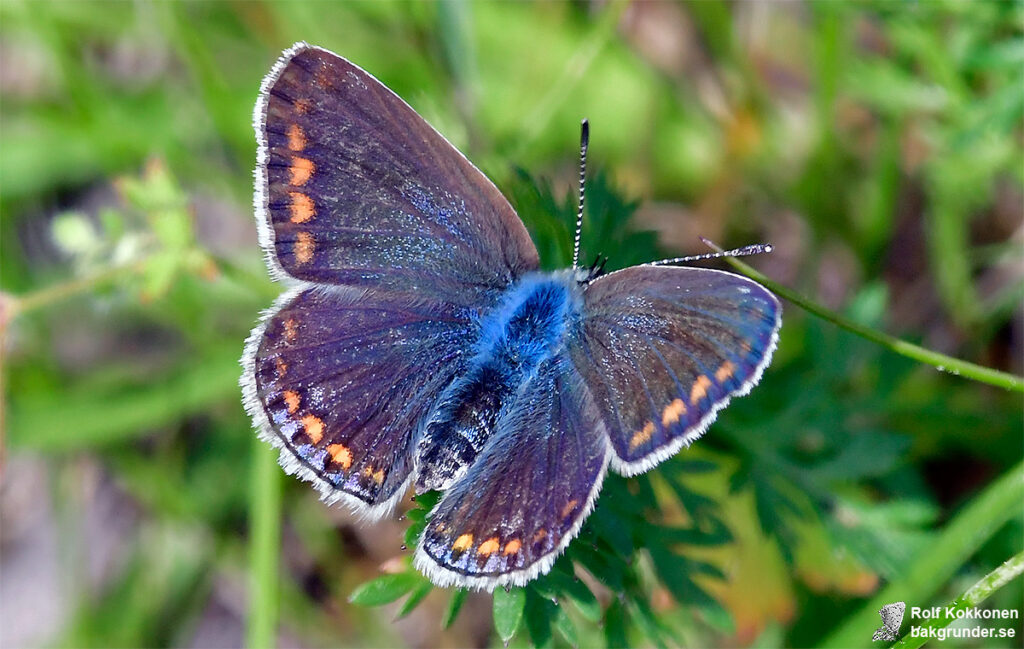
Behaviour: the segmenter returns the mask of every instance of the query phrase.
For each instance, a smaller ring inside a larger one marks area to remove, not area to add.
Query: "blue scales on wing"
[[[497,429],[465,476],[448,490],[431,515],[416,552],[415,565],[440,586],[455,585],[491,589],[498,585],[523,584],[537,575],[545,573],[573,537],[591,509],[601,485],[608,458],[607,436],[597,407],[568,357],[556,356],[544,361],[497,424]]]
[[[326,500],[344,500],[372,519],[387,513],[406,488],[412,472],[414,436],[421,420],[454,374],[460,372],[467,355],[466,339],[474,326],[463,310],[442,303],[412,298],[397,301],[394,296],[346,288],[311,289],[288,295],[279,309],[268,319],[260,336],[254,339],[254,385],[246,403],[264,423],[264,437],[282,449],[282,466],[316,484]]]
[[[638,266],[609,274],[590,283],[584,293],[583,322],[579,344],[570,347],[570,353],[602,411],[614,453],[612,468],[625,476],[640,473],[672,455],[702,434],[731,397],[746,394],[759,379],[774,350],[782,311],[777,299],[759,284],[740,276],[708,269]]]
[[[521,221],[498,189],[445,139],[400,98],[362,69],[326,50],[299,44],[287,52],[265,81],[254,119],[260,144],[256,206],[265,218],[260,237],[277,274],[317,283],[355,285],[432,294],[450,302],[481,307],[524,272],[538,268],[538,253]]]
[[[263,436],[281,448],[281,465],[317,485],[326,500],[346,500],[359,513],[374,518],[387,514],[412,479],[415,439],[440,394],[463,370],[482,316],[498,302],[510,283],[538,266],[537,253],[522,222],[493,184],[401,99],[360,68],[327,51],[300,43],[285,52],[263,83],[253,119],[258,146],[254,199],[261,242],[273,276],[293,286],[267,313],[246,344],[242,382],[247,406]]]

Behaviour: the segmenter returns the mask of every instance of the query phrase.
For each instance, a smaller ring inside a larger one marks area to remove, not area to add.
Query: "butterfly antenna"
[[[579,180],[579,197],[575,231],[573,261],[573,269],[577,268],[579,257],[584,204],[584,192],[586,169],[586,159],[589,142],[589,124],[587,119],[583,119],[581,123],[580,161]]]
[[[717,250],[716,252],[692,256],[680,257],[651,262],[646,265],[651,265],[658,266],[697,261],[715,258],[728,257],[739,257],[772,252],[774,247],[770,244],[754,244],[731,250],[726,251],[722,251],[720,247],[704,237],[700,237],[701,241],[707,245]]]

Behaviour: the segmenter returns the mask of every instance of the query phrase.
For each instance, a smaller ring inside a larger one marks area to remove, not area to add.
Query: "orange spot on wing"
[[[506,556],[517,553],[520,549],[522,545],[521,541],[518,539],[511,539],[505,546],[502,554]]]
[[[306,232],[299,232],[293,246],[293,251],[296,261],[300,264],[308,263],[313,257],[315,246],[314,241],[310,233]]]
[[[383,468],[377,470],[372,474],[372,478],[377,485],[381,485],[383,483],[385,474]]]
[[[291,199],[289,208],[291,216],[290,221],[297,224],[307,222],[315,216],[315,205],[312,199],[307,195],[301,192],[288,192]]]
[[[281,359],[280,357],[276,357],[275,360],[276,371],[279,378],[283,377],[286,374],[288,366],[286,362]]]
[[[740,346],[744,353],[750,353],[752,350],[750,343],[746,341],[741,341]]]
[[[299,409],[300,403],[300,397],[297,392],[290,390],[285,390],[283,396],[289,414],[294,414]]]
[[[327,447],[327,450],[331,457],[333,462],[340,465],[347,471],[351,466],[353,458],[350,450],[345,446],[341,444],[332,444]]]
[[[655,430],[654,422],[648,421],[640,431],[635,432],[630,441],[630,450],[633,450],[650,440]]]
[[[311,101],[307,98],[301,98],[294,101],[294,105],[295,109],[298,114],[303,115],[307,114],[311,109]]]
[[[461,552],[471,548],[473,541],[473,534],[463,534],[457,538],[452,547],[453,550]]]
[[[289,127],[287,132],[288,144],[288,148],[293,151],[298,152],[305,149],[307,142],[306,136],[302,128],[298,125],[293,123]]]
[[[568,502],[563,507],[560,513],[560,518],[564,519],[569,516],[577,505],[579,500],[573,499]]]
[[[290,183],[294,186],[301,186],[306,183],[315,171],[315,166],[313,162],[306,158],[296,156],[292,158],[292,163],[290,167]]]
[[[326,63],[323,63],[314,75],[314,83],[323,88],[328,89],[333,88],[334,86],[331,70]]]
[[[704,375],[697,376],[697,378],[691,390],[690,400],[691,404],[695,405],[707,395],[707,390],[712,384],[710,379]]]
[[[533,536],[533,542],[536,543],[542,540],[547,536],[547,532],[546,528],[539,528]]]
[[[300,419],[306,434],[310,439],[312,444],[317,445],[323,437],[324,425],[321,419],[313,415],[307,415]]]
[[[486,557],[499,550],[500,546],[498,537],[492,537],[481,544],[477,550],[478,554]]]
[[[294,342],[297,337],[297,323],[294,318],[288,318],[284,324],[284,335],[287,342]]]
[[[687,409],[682,399],[676,398],[666,406],[663,412],[662,421],[663,426],[666,427],[679,421],[682,415],[686,413]]]
[[[732,377],[736,369],[734,364],[730,361],[726,361],[717,369],[715,376],[716,382],[723,383],[727,380]]]

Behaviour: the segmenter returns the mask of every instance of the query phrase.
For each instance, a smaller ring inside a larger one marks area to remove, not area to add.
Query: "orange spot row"
[[[300,395],[296,392],[291,390],[287,390],[282,394],[289,414],[295,414],[298,410],[300,406]]]
[[[285,340],[290,343],[295,341],[297,337],[297,323],[294,318],[288,318],[284,324],[284,332]]]
[[[306,136],[302,128],[296,124],[291,124],[288,129],[287,133],[288,143],[288,148],[293,151],[298,152],[305,149],[307,142]]]
[[[311,101],[307,98],[301,98],[294,101],[293,104],[297,113],[301,115],[308,114],[311,109]]]
[[[312,260],[315,248],[315,244],[311,234],[307,232],[299,232],[294,243],[293,250],[294,257],[299,264],[305,264]]]
[[[682,415],[688,412],[682,399],[676,398],[665,407],[662,417],[662,423],[665,428],[679,421]]]
[[[564,505],[560,513],[560,518],[564,519],[568,517],[572,512],[578,503],[578,499],[572,499]]]
[[[732,377],[736,369],[734,364],[730,361],[726,361],[717,369],[715,376],[716,382],[723,383],[727,380]]]
[[[519,552],[522,546],[522,541],[518,538],[514,538],[510,540],[502,547],[500,538],[497,536],[493,536],[480,544],[476,551],[478,555],[485,558],[501,550],[503,556],[507,556],[515,554]],[[468,550],[473,546],[474,536],[470,532],[459,536],[454,542],[452,546],[452,552],[463,552]],[[443,524],[439,524],[436,528],[438,532],[443,532],[445,528]],[[542,534],[541,539],[547,533],[541,529]]]
[[[691,390],[690,399],[691,404],[695,405],[702,399],[707,396],[708,389],[712,384],[711,380],[706,375],[700,375],[697,378]]]
[[[322,420],[315,416],[310,414],[303,417],[300,420],[304,428],[306,434],[310,439],[313,445],[318,444],[323,439],[324,425]]]
[[[482,556],[486,557],[499,550],[500,546],[498,537],[493,537],[480,544],[477,553]]]
[[[343,469],[347,471],[351,467],[353,459],[351,451],[345,446],[341,444],[332,444],[327,447],[327,450],[331,457],[333,462],[341,465]]]
[[[275,357],[275,363],[276,371],[279,378],[283,378],[286,373],[288,368],[288,364],[279,357]]]
[[[382,484],[384,480],[384,473],[383,469],[378,469],[375,471],[371,465],[367,465],[363,470],[362,474],[365,478],[372,479],[378,486]]]
[[[301,192],[289,192],[291,203],[289,208],[291,216],[290,221],[297,224],[304,223],[312,219],[315,215],[315,205],[312,199],[307,195]]]
[[[307,158],[296,156],[292,158],[292,163],[290,169],[290,184],[294,186],[302,186],[309,180],[315,170],[315,166],[313,162]]]
[[[630,451],[649,441],[651,438],[655,430],[654,422],[648,421],[640,431],[635,432],[630,441]]]

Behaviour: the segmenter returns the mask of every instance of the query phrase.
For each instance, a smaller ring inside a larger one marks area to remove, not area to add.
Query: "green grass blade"
[[[1020,509],[1020,504],[1024,499],[1024,461],[1002,476],[976,497],[957,514],[930,546],[919,554],[914,563],[902,577],[890,583],[822,643],[822,647],[841,647],[864,646],[867,635],[878,626],[878,611],[886,604],[897,601],[924,602],[964,564],[974,552]]]
[[[726,261],[742,273],[760,283],[773,292],[815,315],[855,334],[882,346],[896,353],[932,366],[941,371],[1017,392],[1024,392],[1024,378],[935,352],[857,323],[838,314],[820,305],[792,290],[771,280],[761,273],[733,257],[727,257]]]
[[[246,646],[255,649],[271,648],[275,646],[278,613],[281,498],[281,471],[277,462],[277,451],[269,447],[253,435],[252,480],[250,494],[250,537],[249,562],[251,595],[246,623]]]

